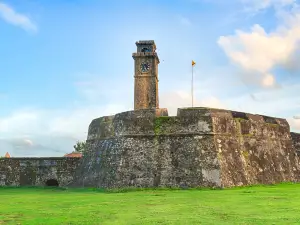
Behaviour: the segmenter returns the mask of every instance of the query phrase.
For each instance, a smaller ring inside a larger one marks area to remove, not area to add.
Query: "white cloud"
[[[160,100],[160,106],[163,108],[167,108],[170,116],[176,116],[177,114],[177,109],[180,108],[192,107],[192,100],[191,93],[184,91],[180,90],[182,91],[177,91],[165,93],[162,94]],[[210,96],[199,99],[199,96],[194,96],[194,107],[200,107],[219,108],[224,109],[228,108],[228,105],[227,105],[215,96]]]
[[[205,99],[204,99],[199,102],[200,103],[199,105],[201,106],[213,108],[218,108],[222,109],[223,107],[223,109],[228,107],[228,106],[221,102],[221,100],[213,96],[210,97]]]
[[[293,128],[296,132],[300,132],[300,120],[295,119],[291,118],[288,118],[287,120],[289,123],[291,128]]]
[[[191,107],[191,95],[188,93],[184,91],[179,91],[161,93],[160,96],[159,103],[161,108],[167,108],[170,116],[176,116],[177,114],[177,108],[182,107]]]
[[[293,5],[298,0],[232,0],[229,2],[230,1],[218,0],[190,0],[191,2],[210,3],[222,5],[221,4],[227,5],[231,3],[233,5],[238,5],[240,2],[244,7],[244,11],[252,12],[256,12],[260,10],[263,10],[270,7],[283,7],[291,5]]]
[[[63,110],[53,110],[49,111],[37,110],[19,110],[6,117],[0,119],[0,131],[1,135],[0,138],[13,137],[13,136],[24,137],[24,142],[29,144],[33,142],[27,137],[31,137],[35,135],[41,135],[41,136],[50,134],[55,135],[68,135],[75,138],[81,138],[85,137],[90,122],[95,118],[105,115],[110,115],[127,109],[121,105],[106,105],[98,107],[93,105],[86,105],[88,106],[77,107],[73,107]]]
[[[24,139],[24,143],[28,146],[33,146],[33,144],[32,140],[28,139]]]
[[[68,135],[75,138],[80,139],[86,138],[89,124],[94,119],[102,116],[113,115],[120,112],[130,110],[124,105],[111,104],[99,107],[92,105],[80,108],[75,109],[71,111],[66,111],[62,113],[58,116],[53,117],[49,122],[49,133],[59,135]]]
[[[299,51],[300,33],[300,14],[296,9],[288,14],[282,13],[287,11],[281,11],[280,15],[279,15],[283,22],[272,32],[267,33],[263,27],[257,24],[252,27],[250,32],[239,30],[235,31],[235,35],[223,36],[219,38],[218,43],[230,60],[236,65],[240,67],[247,76],[249,82],[253,81],[258,78],[255,73],[259,75],[259,82],[262,87],[272,87],[277,86],[275,76],[272,72],[278,66],[286,69],[293,68],[298,68],[298,62],[294,59]]]
[[[263,86],[268,87],[276,86],[275,85],[275,79],[273,75],[271,74],[265,74],[262,80],[262,82]]]
[[[263,10],[272,7],[278,8],[292,5],[296,3],[296,0],[239,0],[244,4],[246,12],[247,11],[256,13],[261,10]]]
[[[116,113],[129,110],[126,106],[120,105],[106,105],[99,107],[92,105],[87,105],[82,107],[73,107],[68,109],[47,111],[41,110],[19,110],[6,117],[0,119],[0,155],[3,154],[6,148],[10,149],[14,155],[19,154],[23,155],[34,154],[37,156],[49,155],[49,152],[55,155],[62,155],[62,153],[67,153],[73,150],[73,144],[78,140],[85,140],[87,135],[88,127],[92,120],[101,116],[117,114]],[[1,149],[1,143],[7,147]]]
[[[6,21],[7,22],[13,25],[18,26],[22,28],[27,31],[31,31],[36,32],[37,30],[37,26],[32,22],[28,16],[18,13],[11,7],[9,5],[0,2],[0,17]]]
[[[37,123],[38,121],[39,112],[26,110],[20,110],[22,111],[12,113],[11,115],[5,118],[1,118],[0,121],[0,133],[5,134],[3,133],[10,134],[15,134],[25,130],[30,133],[31,131],[35,131],[37,127],[40,127],[40,124]],[[30,126],[27,125],[31,124],[30,125]]]
[[[80,98],[61,109],[56,109],[46,110],[39,108],[31,108],[19,109],[10,113],[6,116],[0,117],[0,155],[4,155],[8,150],[12,156],[61,156],[69,152],[73,151],[73,146],[77,140],[85,140],[87,136],[88,128],[91,121],[96,118],[107,115],[112,115],[124,111],[130,110],[130,102],[123,99],[130,99],[126,95],[126,91],[123,89],[128,89],[124,81],[119,84],[115,84],[117,91],[113,92],[110,88],[111,84],[108,82],[95,79],[95,76],[90,76],[88,80],[85,75],[86,82],[76,82],[75,86],[78,90]],[[103,83],[107,85],[99,85]]]

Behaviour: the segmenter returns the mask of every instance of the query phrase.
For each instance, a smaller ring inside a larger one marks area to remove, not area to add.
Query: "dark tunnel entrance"
[[[51,187],[55,186],[59,186],[58,181],[55,179],[50,179],[46,181],[46,186],[53,186]]]

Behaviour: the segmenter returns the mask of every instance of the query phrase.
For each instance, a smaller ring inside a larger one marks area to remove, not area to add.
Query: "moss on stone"
[[[240,121],[244,119],[241,118],[234,118],[235,122],[236,122],[236,126],[237,132],[238,134],[241,134],[241,126]],[[237,135],[239,136],[241,135]]]
[[[268,126],[279,127],[279,124],[270,123],[266,123]]]
[[[242,151],[242,155],[243,155],[246,161],[248,161],[249,155],[248,151]]]
[[[243,118],[234,118],[235,122],[236,120],[236,125],[237,131],[238,131],[236,136],[241,138],[244,137],[252,137],[255,135],[250,133],[246,134],[242,134],[241,126],[241,122],[248,122],[248,120]]]
[[[235,121],[240,122],[245,121],[249,121],[243,118],[233,118]]]
[[[159,135],[163,133],[162,128],[163,125],[170,126],[175,123],[174,118],[174,117],[165,116],[161,116],[159,117],[155,117],[154,126],[154,131],[155,135]]]
[[[249,137],[253,137],[255,135],[248,133],[250,134],[243,134],[240,136]]]

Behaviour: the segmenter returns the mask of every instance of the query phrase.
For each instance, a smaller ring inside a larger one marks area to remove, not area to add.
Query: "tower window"
[[[148,48],[142,48],[141,52],[150,52],[150,49]]]

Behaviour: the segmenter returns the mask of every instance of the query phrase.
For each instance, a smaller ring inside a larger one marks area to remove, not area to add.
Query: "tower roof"
[[[154,40],[140,40],[136,42],[136,45],[143,45],[148,44],[146,45],[153,44],[155,45],[155,44]]]
[[[5,158],[10,158],[11,157],[9,153],[8,152],[5,154]]]
[[[155,40],[140,40],[136,42],[136,46],[147,45],[153,45],[154,47],[154,51],[156,49],[156,45],[154,41]]]

